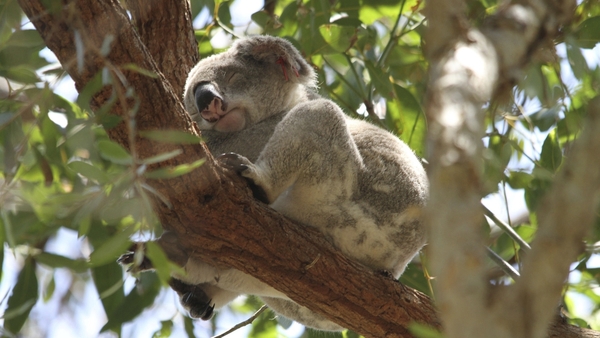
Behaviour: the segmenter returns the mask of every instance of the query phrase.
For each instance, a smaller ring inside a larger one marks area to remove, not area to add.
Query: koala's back
[[[290,130],[294,124],[309,130],[287,132],[290,137],[299,136],[295,147],[285,149],[303,160],[294,163],[303,167],[293,183],[271,206],[293,220],[318,228],[334,245],[348,256],[375,270],[387,270],[397,277],[402,273],[406,265],[425,243],[425,234],[419,219],[419,209],[426,203],[428,184],[424,170],[420,162],[409,147],[395,136],[382,129],[364,121],[346,117],[336,105],[332,110],[330,101],[318,100],[311,104],[301,104],[286,117],[284,128]],[[293,158],[268,149],[260,157],[269,158]],[[337,135],[325,140],[321,135]],[[312,118],[310,110],[317,110]],[[283,140],[276,140],[279,145]]]

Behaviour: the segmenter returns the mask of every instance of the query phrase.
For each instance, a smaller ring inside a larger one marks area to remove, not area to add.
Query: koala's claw
[[[227,168],[235,171],[241,174],[249,170],[252,164],[248,159],[236,153],[230,152],[231,153],[226,153],[219,156],[217,158],[221,165]]]

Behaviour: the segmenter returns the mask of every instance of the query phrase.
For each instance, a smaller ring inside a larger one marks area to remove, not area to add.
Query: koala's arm
[[[341,109],[330,101],[325,99],[317,99],[302,103],[293,108],[277,126],[271,138],[264,148],[256,162],[252,163],[245,158],[234,154],[227,154],[219,158],[222,164],[241,173],[245,177],[250,179],[265,191],[269,203],[273,203],[283,192],[299,180],[307,186],[314,187],[320,181],[328,181],[329,187],[335,191],[329,191],[327,195],[352,194],[351,190],[355,188],[356,172],[362,165],[361,157],[347,130],[346,118]]]

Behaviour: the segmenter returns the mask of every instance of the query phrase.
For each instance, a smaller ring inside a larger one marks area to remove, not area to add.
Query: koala
[[[345,255],[375,271],[386,271],[398,279],[409,262],[426,242],[425,232],[417,214],[427,201],[428,182],[422,165],[411,149],[394,135],[365,121],[348,117],[335,103],[318,95],[315,72],[291,43],[284,39],[267,36],[255,36],[238,40],[225,52],[203,59],[190,71],[185,88],[184,101],[188,113],[196,121],[211,152],[216,155],[223,154],[218,159],[223,166],[235,170],[257,188],[263,201],[292,221],[319,229],[325,238]],[[209,319],[215,308],[220,308],[241,294],[257,295],[276,313],[315,329],[329,331],[344,330],[341,326],[291,301],[287,296],[253,277],[235,269],[217,267],[189,258],[182,252],[166,252],[183,265],[187,275],[175,277],[171,285],[179,294],[183,305],[193,317]],[[130,254],[121,258],[122,263],[134,262]],[[168,244],[173,241],[168,234],[162,240]]]

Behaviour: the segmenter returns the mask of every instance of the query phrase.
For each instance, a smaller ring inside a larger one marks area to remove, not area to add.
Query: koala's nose
[[[207,109],[208,105],[212,102],[215,97],[222,100],[216,89],[212,84],[208,83],[202,83],[197,86],[194,93],[197,107],[199,112]]]

